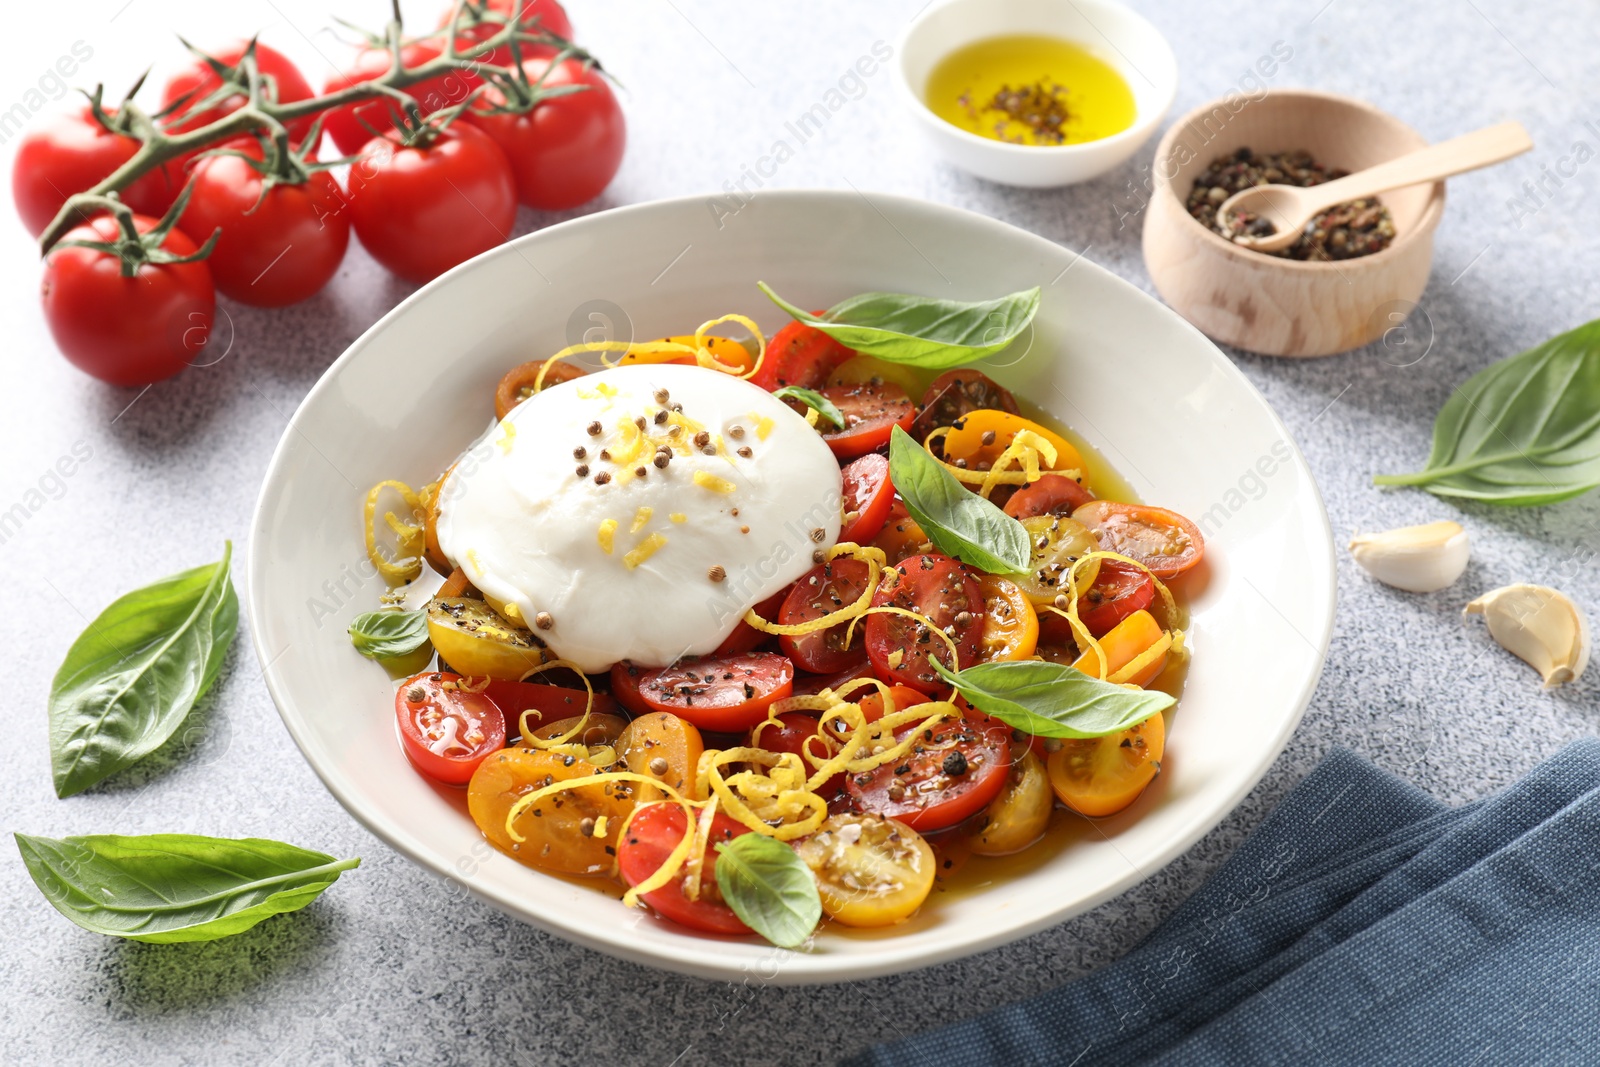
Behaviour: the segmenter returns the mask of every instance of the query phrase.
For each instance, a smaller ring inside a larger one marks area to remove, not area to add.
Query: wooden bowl
[[[1309,90],[1271,90],[1259,97],[1231,96],[1200,107],[1179,119],[1159,141],[1154,165],[1155,184],[1143,231],[1144,260],[1155,286],[1166,302],[1211,338],[1255,353],[1299,357],[1329,355],[1369,344],[1400,323],[1417,304],[1429,277],[1435,230],[1443,213],[1444,182],[1398,190],[1380,196],[1393,215],[1397,236],[1387,249],[1369,256],[1330,262],[1295,261],[1250,251],[1231,243],[1189,215],[1184,203],[1194,181],[1212,161],[1246,146],[1260,153],[1304,149],[1323,165],[1357,171],[1427,145],[1422,136],[1398,119],[1354,98]]]

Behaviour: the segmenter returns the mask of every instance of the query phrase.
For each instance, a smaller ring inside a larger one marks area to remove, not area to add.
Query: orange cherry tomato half
[[[1146,505],[1131,505],[1097,499],[1075,510],[1072,517],[1095,532],[1102,548],[1128,557],[1146,566],[1157,578],[1170,579],[1188,570],[1200,561],[1204,553],[1204,539],[1198,527],[1187,518],[1173,511]]]
[[[883,680],[933,693],[948,687],[927,661],[930,654],[952,671],[977,663],[985,621],[984,596],[973,573],[958,561],[940,554],[914,556],[884,571],[872,602],[872,607],[890,606],[915,612],[955,640],[958,661],[952,664],[949,646],[920,621],[894,613],[871,614],[865,619],[866,645],[876,673]]]
[[[863,455],[886,445],[894,427],[909,428],[916,415],[916,407],[902,388],[894,383],[869,381],[860,383],[824,387],[820,392],[838,408],[845,421],[844,429],[823,431],[823,439],[838,458],[849,458]]]
[[[1040,630],[1038,614],[1024,590],[1010,579],[997,575],[983,574],[977,579],[984,601],[985,612],[980,644],[980,657],[985,661],[1030,659],[1036,649]]]
[[[1051,786],[1057,797],[1068,807],[1087,816],[1107,816],[1122,810],[1134,801],[1159,772],[1164,749],[1165,721],[1159,713],[1125,731],[1100,738],[1063,740],[1062,747],[1047,758],[1047,770]]]
[[[866,544],[882,530],[889,516],[894,497],[894,490],[889,477],[888,458],[878,453],[869,453],[847,463],[842,470],[843,525],[838,539],[840,543]]]
[[[853,357],[856,353],[820,330],[797,321],[791,321],[774,336],[767,346],[761,367],[749,381],[771,392],[786,386],[817,388],[825,384],[829,376],[837,367]]]
[[[521,364],[506,373],[497,384],[495,395],[495,413],[497,419],[504,419],[511,410],[534,394],[534,387],[541,369],[548,360],[533,360]],[[543,386],[545,388],[584,376],[587,372],[582,368],[564,360],[552,365],[545,375]]]
[[[685,892],[686,875],[681,872],[662,887],[642,897],[659,915],[690,928],[714,934],[739,935],[752,932],[722,899],[715,876],[716,846],[752,831],[726,815],[716,814],[703,858],[697,898],[691,901]],[[622,879],[632,887],[645,881],[661,867],[686,834],[693,831],[682,808],[677,803],[663,802],[639,807],[618,847],[617,863]]]
[[[1007,500],[1003,509],[1006,514],[1019,519],[1043,515],[1059,515],[1070,516],[1076,509],[1096,498],[1080,482],[1060,475],[1046,474],[1031,484],[1020,488]]]
[[[847,789],[860,809],[900,821],[921,833],[956,825],[990,804],[1003,788],[1011,762],[1010,728],[1000,721],[970,710],[961,720],[945,721],[932,728],[932,738],[922,737],[902,760],[847,779]],[[900,732],[903,740],[912,727]]]
[[[941,439],[945,457],[950,462],[965,461],[969,470],[987,470],[1011,444],[1017,433],[1023,430],[1031,431],[1054,445],[1057,454],[1051,470],[1081,469],[1082,459],[1076,448],[1058,434],[1036,422],[1006,411],[991,409],[974,410],[954,421],[952,431]]]
[[[856,601],[866,589],[870,571],[866,563],[850,556],[824,562],[803,576],[794,584],[778,614],[779,622],[785,625],[798,625],[813,621]],[[805,634],[780,636],[780,647],[798,668],[818,674],[835,674],[866,662],[864,626],[858,624],[848,645],[844,642],[849,627],[847,622]]]
[[[463,680],[460,675],[426,671],[405,681],[396,692],[395,706],[402,747],[409,760],[424,775],[447,785],[465,785],[486,757],[505,746],[506,734],[505,718],[498,706],[483,693],[457,688]]]
[[[689,657],[672,666],[646,672],[639,678],[638,693],[651,710],[672,713],[706,731],[746,731],[766,717],[768,706],[792,693],[794,668],[787,657],[771,653],[750,653],[728,657]]]
[[[872,544],[883,551],[891,566],[911,556],[932,552],[932,547],[926,534],[915,520],[911,518],[903,502],[898,497],[893,500],[884,527],[873,540]]]

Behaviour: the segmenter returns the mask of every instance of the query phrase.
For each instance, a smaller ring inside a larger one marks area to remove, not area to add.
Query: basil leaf
[[[815,390],[797,386],[786,386],[776,391],[773,395],[779,399],[792,398],[798,400],[818,412],[820,418],[826,419],[842,430],[845,426],[844,416],[833,402]]]
[[[987,572],[999,574],[1026,573],[1031,559],[1028,535],[1020,522],[987,500],[968,490],[904,430],[897,426],[892,430],[890,445],[890,479],[913,519],[920,525],[936,549]]]
[[[1056,738],[1095,738],[1117,733],[1175,705],[1175,698],[1163,692],[1132,689],[1106,682],[1064,664],[1029,660],[988,662],[953,673],[930,655],[931,665],[969,704],[1011,726],[1037,736]]]
[[[426,611],[381,610],[356,616],[348,630],[355,648],[363,656],[374,659],[388,659],[406,655],[417,650],[430,641]]]
[[[1041,303],[1041,289],[1036,287],[990,301],[962,302],[905,294],[874,292],[851,297],[818,316],[783,299],[762,281],[757,284],[765,295],[797,320],[822,331],[853,350],[888,361],[941,370],[968,364],[1004,350],[1032,324]]]
[[[152,943],[209,941],[241,932],[274,915],[299,910],[332,884],[343,871],[359,866],[359,859],[336,860],[333,856],[265,839],[228,839],[179,834],[136,836],[100,835],[55,839],[13,834],[24,862],[37,887],[57,910],[81,927],[97,933]]]
[[[1375,484],[1419,486],[1436,495],[1480,500],[1506,506],[1545,505],[1568,499],[1600,486],[1600,319],[1548,340],[1528,351],[1496,363],[1473,375],[1453,393],[1436,418],[1431,454],[1423,470],[1411,474],[1376,476]]]
[[[773,944],[785,948],[794,948],[804,943],[821,919],[821,902],[813,874],[789,845],[758,833],[747,833],[718,846],[714,872],[723,898],[740,920]]]
[[[105,609],[74,642],[53,681],[48,704],[52,770],[56,794],[62,798],[78,793],[146,756],[169,738],[216,679],[238,624],[238,601],[230,577],[231,541],[220,562],[183,572],[122,596]]]

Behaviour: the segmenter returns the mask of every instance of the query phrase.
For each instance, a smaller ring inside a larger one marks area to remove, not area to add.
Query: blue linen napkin
[[[1335,751],[1295,788],[1215,875],[1134,950],[1117,962],[1064,987],[955,1025],[871,1049],[849,1062],[850,1067],[968,1067],[985,1064],[1058,1063],[1081,1067],[1104,1064],[1465,1064],[1600,1063],[1600,739],[1574,742],[1501,794],[1453,809],[1347,751]]]

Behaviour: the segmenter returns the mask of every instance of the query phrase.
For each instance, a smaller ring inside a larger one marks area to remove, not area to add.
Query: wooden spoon
[[[1245,189],[1229,197],[1216,209],[1224,237],[1243,247],[1265,252],[1284,250],[1300,237],[1306,225],[1324,210],[1341,203],[1416,184],[1431,182],[1501,162],[1533,148],[1530,136],[1519,122],[1512,120],[1439,143],[1332,181],[1309,187],[1268,184]],[[1231,233],[1231,221],[1243,212],[1266,218],[1275,225],[1275,233],[1262,236]]]

